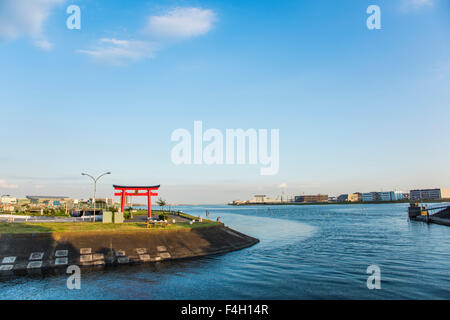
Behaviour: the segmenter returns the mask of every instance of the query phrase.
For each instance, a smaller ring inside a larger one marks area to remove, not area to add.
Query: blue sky
[[[221,203],[236,199],[244,200],[260,193],[276,197],[284,185],[287,194],[318,193],[338,194],[349,192],[450,186],[450,147],[450,3],[442,0],[339,1],[151,1],[51,0],[21,1],[3,0],[0,4],[0,94],[2,150],[0,154],[0,193],[20,196],[32,194],[57,194],[87,198],[91,193],[90,181],[80,175],[83,170],[95,175],[110,170],[114,174],[102,179],[99,194],[111,197],[113,183],[132,184],[162,184],[160,195],[175,203]],[[276,176],[260,176],[259,165],[222,166],[218,165],[173,165],[169,154],[175,143],[170,140],[171,133],[178,128],[193,130],[193,120],[202,120],[204,128],[280,129],[280,170]],[[81,30],[68,30],[66,9],[71,3],[81,7]],[[368,30],[366,9],[371,3],[381,7],[381,30]]]

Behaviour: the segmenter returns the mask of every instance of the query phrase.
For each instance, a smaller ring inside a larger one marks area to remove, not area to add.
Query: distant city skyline
[[[92,182],[79,174],[86,172],[95,175],[111,171],[98,185],[98,197],[113,197],[113,184],[148,185],[161,184],[160,195],[171,203],[210,204],[249,199],[259,193],[275,198],[285,190],[285,195],[318,194],[339,195],[345,193],[450,187],[449,149],[450,91],[450,2],[441,0],[345,1],[220,1],[129,1],[125,2],[48,0],[22,1],[4,0],[0,5],[0,101],[1,113],[0,193],[23,197],[27,195],[59,195],[88,199],[92,194]],[[171,133],[180,128],[193,129],[193,121],[203,121],[204,130],[215,127],[219,130],[259,128],[279,130],[279,169],[276,175],[260,176],[260,165],[175,165],[171,160]],[[374,4],[381,8],[381,30],[370,30],[366,27],[367,7]],[[73,4],[81,9],[81,30],[68,29],[66,8]]]

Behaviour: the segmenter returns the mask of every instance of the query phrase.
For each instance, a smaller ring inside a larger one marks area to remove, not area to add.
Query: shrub
[[[163,212],[164,213],[159,214],[159,220],[167,220],[169,219],[169,215],[168,214]]]
[[[130,211],[131,210],[125,210],[124,213],[124,219],[131,219],[132,215]]]

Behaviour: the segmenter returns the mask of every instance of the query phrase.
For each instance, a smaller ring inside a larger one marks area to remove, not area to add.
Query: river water
[[[225,225],[262,240],[259,244],[243,250],[226,254],[154,265],[124,266],[82,273],[80,290],[68,290],[66,286],[67,275],[30,276],[21,278],[0,278],[1,299],[450,299],[450,227],[409,221],[407,217],[407,204],[358,204],[354,205],[275,206],[197,206],[175,207],[191,214],[205,216],[205,209],[209,210],[212,220],[220,216]],[[369,290],[366,283],[369,276],[366,272],[369,265],[377,265],[381,271],[381,290]]]

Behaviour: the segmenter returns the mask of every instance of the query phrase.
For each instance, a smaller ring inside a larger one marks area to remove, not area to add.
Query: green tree
[[[168,205],[167,204],[167,202],[160,197],[159,198],[156,203],[157,203],[157,205],[161,207],[161,211],[165,212],[164,211],[164,206]]]

